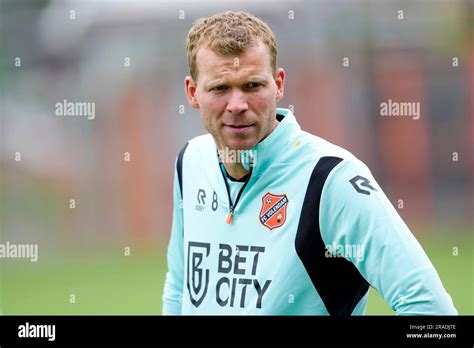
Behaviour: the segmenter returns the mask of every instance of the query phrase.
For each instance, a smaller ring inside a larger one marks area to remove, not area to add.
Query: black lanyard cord
[[[229,207],[229,213],[227,217],[226,222],[231,225],[233,218],[233,214],[242,194],[246,187],[250,179],[252,173],[253,167],[251,164],[250,169],[250,170],[244,183],[244,184],[239,191],[237,195],[235,203],[232,202],[232,200],[226,174],[224,173],[225,167],[223,163],[221,161],[222,165],[220,165],[221,173],[223,177],[228,197]]]

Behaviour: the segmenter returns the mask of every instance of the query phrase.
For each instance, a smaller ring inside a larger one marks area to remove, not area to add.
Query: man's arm
[[[183,252],[183,219],[182,198],[181,190],[179,185],[177,172],[175,172],[174,182],[173,215],[172,229],[167,255],[168,270],[165,281],[163,299],[163,310],[162,308],[163,315],[181,315],[181,309],[183,290],[184,261]]]
[[[334,245],[349,246],[353,252],[359,250],[361,254],[347,253],[343,256],[354,265],[371,286],[375,288],[383,298],[397,314],[414,315],[453,315],[457,314],[451,298],[445,290],[435,269],[420,245],[374,179],[369,169],[357,159],[347,159],[335,167],[328,177],[322,192],[320,211],[320,220],[321,234],[325,245]]]

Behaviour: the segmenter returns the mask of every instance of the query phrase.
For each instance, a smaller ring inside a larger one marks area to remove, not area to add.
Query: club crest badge
[[[262,198],[262,207],[259,215],[261,223],[271,230],[280,227],[284,224],[286,220],[288,200],[286,194],[279,195],[270,193],[266,193]]]

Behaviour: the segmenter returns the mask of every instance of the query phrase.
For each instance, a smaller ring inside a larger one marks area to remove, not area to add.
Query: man
[[[290,109],[275,108],[284,93],[285,71],[276,67],[277,52],[274,34],[268,26],[258,18],[244,12],[225,12],[197,21],[188,34],[187,50],[190,75],[185,78],[186,94],[190,105],[199,111],[204,125],[210,134],[194,138],[181,150],[176,163],[172,235],[168,250],[168,268],[163,298],[163,314],[271,314],[356,315],[365,313],[369,287],[373,286],[397,314],[453,314],[457,313],[436,272],[423,250],[390,203],[366,166],[349,152],[322,139],[302,131]]]

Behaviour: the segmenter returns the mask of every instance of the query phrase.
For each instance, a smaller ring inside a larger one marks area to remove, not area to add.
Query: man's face
[[[272,72],[269,51],[261,41],[249,48],[243,54],[236,56],[225,56],[217,54],[209,48],[199,48],[196,59],[198,74],[196,82],[188,75],[185,80],[186,92],[190,106],[199,109],[204,127],[212,134],[219,148],[227,147],[235,150],[248,149],[253,147],[270,133],[277,124],[275,119],[276,103],[283,97],[284,85],[284,70],[279,68],[274,79]]]

